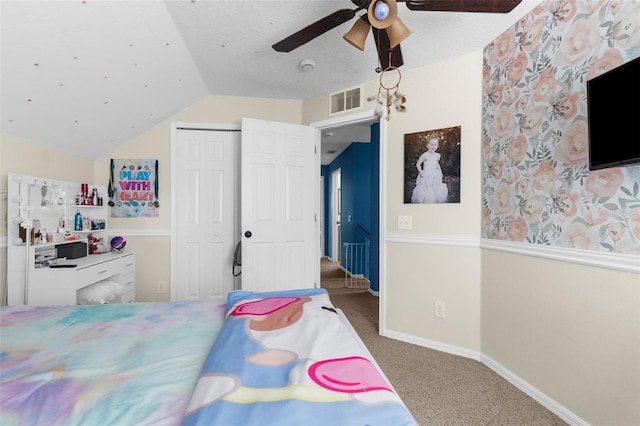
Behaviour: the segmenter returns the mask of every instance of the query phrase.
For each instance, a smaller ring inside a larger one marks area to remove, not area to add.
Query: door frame
[[[378,292],[379,300],[379,328],[378,333],[383,336],[386,336],[385,319],[386,306],[385,287],[386,253],[386,215],[384,207],[386,203],[387,196],[385,183],[383,178],[386,174],[386,158],[385,154],[387,139],[387,129],[386,110],[381,118],[376,118],[375,114],[375,110],[368,110],[357,113],[351,114],[311,123],[309,125],[317,128],[321,131],[350,124],[355,124],[378,120],[380,126],[379,161],[379,169],[378,173],[379,185],[379,203],[378,207],[379,213],[379,265],[378,269],[379,275],[379,288]],[[321,173],[320,168],[317,173]]]
[[[241,126],[235,125],[212,123],[171,122],[171,158],[172,160],[176,157],[177,143],[177,134],[178,128],[183,128],[197,130],[222,131],[241,131]],[[176,197],[171,196],[171,229],[170,234],[171,238],[170,249],[170,301],[176,300],[176,289],[177,275],[175,258],[177,258],[177,237],[176,233],[177,225],[177,208]],[[176,194],[176,162],[171,161],[171,194]],[[239,219],[234,220],[234,235],[239,236]],[[239,197],[235,197],[234,206],[236,216],[239,210]],[[239,170],[234,170],[235,178],[239,183]],[[234,289],[237,285],[238,277],[235,278]],[[234,169],[240,169],[235,166]]]

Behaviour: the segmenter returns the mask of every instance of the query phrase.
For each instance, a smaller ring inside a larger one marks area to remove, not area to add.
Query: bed
[[[324,288],[263,293],[234,291],[224,300],[65,306],[17,306],[0,308],[0,421],[1,425],[270,425],[416,425],[415,421],[342,313],[334,308]]]

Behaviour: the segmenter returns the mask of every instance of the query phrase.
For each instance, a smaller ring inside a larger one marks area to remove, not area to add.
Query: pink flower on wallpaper
[[[546,18],[542,17],[526,23],[520,41],[520,46],[523,51],[529,53],[536,49],[542,36],[544,32],[545,19]]]
[[[545,159],[540,162],[538,166],[534,168],[531,174],[532,182],[534,188],[550,193],[553,191],[555,185],[556,175],[554,164],[549,159]]]
[[[512,56],[516,49],[516,43],[513,28],[510,29],[501,34],[493,43],[493,50],[490,59],[490,63],[494,65],[504,64],[508,58]]]
[[[531,89],[533,99],[537,102],[549,101],[552,98],[556,91],[556,86],[557,82],[555,76],[553,68],[545,68],[533,82]]]
[[[575,192],[572,192],[568,194],[563,193],[558,196],[557,199],[560,209],[561,214],[565,217],[574,217],[577,213],[578,210],[579,194]]]
[[[623,48],[630,48],[637,47],[640,43],[640,3],[625,2],[625,9],[622,9],[620,14],[616,16],[616,24],[614,28],[614,37],[616,46]]]
[[[558,114],[560,116],[565,119],[571,119],[576,115],[578,107],[578,102],[580,99],[580,93],[576,92],[572,92],[559,97],[555,100],[554,104],[554,108]]]
[[[630,230],[636,238],[640,239],[640,208],[634,208],[636,209],[632,209],[629,213],[629,216]]]
[[[598,197],[606,197],[608,198],[614,196],[617,191],[624,180],[624,176],[620,168],[610,168],[608,169],[598,170],[590,172],[585,183],[585,187],[586,191]]]
[[[601,207],[595,206],[590,208],[585,212],[584,216],[587,222],[591,226],[596,226],[606,222],[609,217],[609,212]]]
[[[491,135],[494,139],[499,140],[505,139],[512,134],[514,130],[516,125],[515,118],[513,111],[509,107],[505,106],[501,106],[496,112],[493,122],[491,126]]]
[[[528,196],[526,197],[522,206],[522,212],[525,219],[529,222],[534,222],[538,220],[544,211],[545,206],[548,198],[540,194],[528,194]]]
[[[572,24],[564,36],[556,53],[556,61],[562,64],[573,65],[578,64],[586,60],[593,52],[595,48],[599,46],[600,36],[598,30],[599,22],[594,19],[578,18]]]
[[[560,246],[579,249],[593,250],[598,248],[599,243],[597,233],[591,228],[589,228],[583,224],[578,222],[574,222],[563,229],[558,242]]]
[[[528,226],[526,221],[521,217],[515,217],[507,227],[507,237],[512,241],[520,242],[524,241],[528,233]]]
[[[513,187],[503,182],[496,187],[496,188],[492,198],[492,210],[496,212],[498,215],[505,216],[509,216],[515,211],[516,205],[514,191]]]
[[[570,165],[574,165],[578,166],[587,164],[588,160],[588,129],[586,120],[580,119],[573,122],[562,135],[556,148],[556,157],[562,162]]]
[[[593,64],[590,68],[586,75],[586,79],[589,80],[610,70],[624,63],[624,59],[620,53],[617,49],[607,49]]]
[[[523,133],[528,137],[532,137],[536,135],[540,127],[545,120],[546,107],[541,105],[530,108],[524,113],[521,124]]]
[[[512,60],[507,69],[506,73],[506,77],[508,81],[513,82],[520,80],[523,76],[526,70],[528,62],[528,56],[523,52],[519,52],[516,57]]]
[[[616,242],[620,241],[624,235],[625,231],[625,229],[624,225],[618,222],[615,222],[608,225],[607,226],[607,232],[613,241]]]

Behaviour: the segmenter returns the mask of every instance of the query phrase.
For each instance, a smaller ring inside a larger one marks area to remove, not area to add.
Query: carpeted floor
[[[363,289],[325,287],[324,273],[328,274],[336,265],[325,264],[323,269],[322,287],[327,289],[334,306],[343,310],[349,320],[415,418],[419,425],[475,425],[533,425],[544,426],[566,425],[563,421],[544,407],[512,385],[483,364],[474,360],[383,337],[378,334],[378,298]]]

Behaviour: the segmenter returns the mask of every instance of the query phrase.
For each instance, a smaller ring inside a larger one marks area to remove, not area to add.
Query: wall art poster
[[[111,217],[125,218],[130,217],[159,217],[158,186],[158,160],[148,159],[111,159],[109,188],[108,186],[109,204],[111,208]]]
[[[405,149],[404,182],[404,203],[422,204],[431,203],[460,203],[460,166],[461,126],[451,127],[408,134],[404,136]]]

